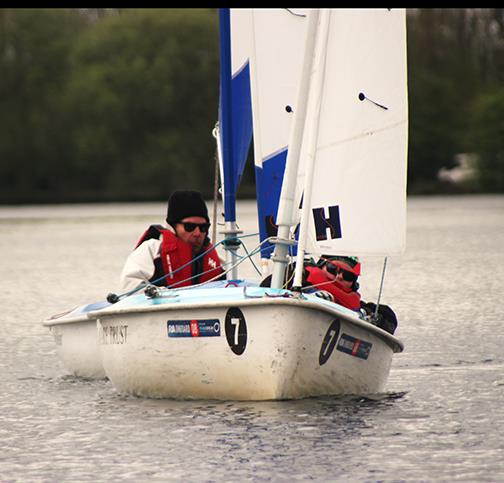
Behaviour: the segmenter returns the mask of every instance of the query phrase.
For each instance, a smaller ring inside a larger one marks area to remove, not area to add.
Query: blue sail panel
[[[256,165],[255,170],[259,229],[261,242],[269,237],[277,235],[277,229],[276,220],[287,154],[287,148],[284,149],[268,159],[263,161],[262,168]],[[267,242],[261,248],[261,258],[270,258],[274,248],[274,245]]]
[[[233,74],[231,55],[232,51],[231,22],[229,9],[220,9],[220,87],[219,120],[220,128],[222,164],[224,184],[224,208],[226,221],[236,221],[236,192],[242,176],[252,137],[252,112],[250,88],[250,71],[248,61]]]
[[[234,174],[233,179],[235,183],[234,187],[235,193],[240,183],[251,144],[253,127],[252,122],[252,110],[250,84],[250,67],[248,61],[240,71],[233,76],[231,90],[232,88],[232,112],[233,134],[233,163]]]

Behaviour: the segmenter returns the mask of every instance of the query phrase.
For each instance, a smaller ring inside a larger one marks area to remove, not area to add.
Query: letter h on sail
[[[342,238],[340,218],[339,210],[339,206],[328,206],[329,217],[325,216],[324,208],[313,208],[312,210],[316,234],[316,238],[318,241],[323,240],[327,240],[327,228],[329,228],[331,239]]]

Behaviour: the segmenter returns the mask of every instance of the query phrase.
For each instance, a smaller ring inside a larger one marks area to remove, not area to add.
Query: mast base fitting
[[[297,241],[296,240],[280,238],[276,237],[270,237],[269,239],[270,243],[275,244],[283,244],[293,246],[297,245]]]
[[[238,247],[240,246],[242,242],[237,238],[227,238],[222,241],[224,248],[233,248]]]

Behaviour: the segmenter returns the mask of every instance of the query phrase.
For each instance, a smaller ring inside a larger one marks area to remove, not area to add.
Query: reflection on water
[[[318,398],[295,401],[244,402],[151,400],[118,394],[108,380],[90,381],[66,376],[58,361],[52,337],[40,323],[46,317],[84,303],[103,299],[107,293],[116,291],[122,263],[147,225],[162,222],[165,204],[0,208],[1,325],[0,352],[0,468],[3,481],[285,481],[464,481],[469,482],[504,481],[504,408],[504,368],[502,316],[497,303],[504,279],[504,197],[413,198],[409,203],[407,252],[401,257],[389,259],[383,302],[393,306],[400,319],[397,335],[405,342],[405,352],[395,356],[386,393],[366,398]],[[376,299],[382,260],[363,259],[363,298]],[[256,230],[253,204],[241,203],[237,209],[245,231]]]

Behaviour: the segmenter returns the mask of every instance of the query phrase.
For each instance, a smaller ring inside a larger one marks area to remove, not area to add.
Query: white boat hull
[[[234,292],[234,299],[206,301],[166,301],[162,299],[123,308],[112,308],[96,313],[101,359],[105,373],[119,392],[157,398],[184,398],[235,400],[261,400],[298,398],[325,395],[362,394],[380,393],[384,391],[394,352],[402,351],[402,344],[393,336],[360,319],[349,311],[334,304],[312,297],[265,297],[266,289],[257,289],[262,296],[247,296],[244,289],[225,289]]]
[[[93,305],[80,307],[74,311],[54,316],[44,322],[44,325],[49,328],[55,342],[57,355],[66,371],[71,375],[87,379],[105,379],[106,375],[102,364],[98,341],[97,332],[96,320],[89,317],[84,309]]]

